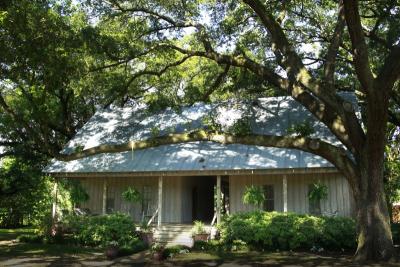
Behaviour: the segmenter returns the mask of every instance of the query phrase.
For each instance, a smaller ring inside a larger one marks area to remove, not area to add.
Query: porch
[[[82,175],[78,177],[70,177],[70,179],[79,179],[90,196],[89,200],[81,205],[82,208],[87,208],[94,214],[104,214],[116,212],[121,212],[129,214],[137,224],[144,222],[157,225],[159,227],[163,224],[190,224],[197,219],[207,224],[220,223],[222,214],[255,210],[255,206],[243,204],[242,198],[246,187],[250,185],[258,185],[263,187],[266,193],[267,199],[262,209],[270,211],[306,213],[312,213],[312,206],[307,197],[311,185],[319,180],[328,187],[328,198],[318,203],[323,214],[336,212],[341,216],[351,216],[353,200],[348,183],[345,178],[335,171],[314,172],[307,170],[297,172],[263,173],[241,173],[225,175],[202,174],[181,176],[176,175],[148,176],[135,176],[129,175],[105,176]],[[142,200],[138,203],[129,203],[122,199],[122,193],[129,187],[134,187],[142,193]]]

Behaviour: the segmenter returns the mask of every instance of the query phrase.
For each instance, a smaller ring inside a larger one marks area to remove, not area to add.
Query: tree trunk
[[[378,88],[372,88],[367,95],[366,122],[366,139],[363,148],[356,155],[356,159],[359,170],[359,178],[357,183],[358,191],[355,197],[356,203],[358,234],[358,247],[354,258],[359,261],[376,260],[388,260],[394,256],[394,250],[390,225],[390,221],[387,204],[385,198],[383,173],[384,167],[384,151],[386,140],[386,132],[388,112],[388,96],[387,92]]]
[[[356,260],[361,262],[369,260],[388,260],[393,256],[394,250],[388,213],[385,201],[372,199],[366,199],[358,203],[357,217],[358,225],[358,245],[355,257]]]

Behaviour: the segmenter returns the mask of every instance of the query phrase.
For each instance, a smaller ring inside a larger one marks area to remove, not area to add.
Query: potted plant
[[[133,187],[129,187],[123,192],[122,193],[122,198],[126,201],[132,205],[136,203],[138,203],[142,201],[142,196],[139,190]],[[130,215],[130,210],[129,213]]]
[[[204,223],[200,221],[194,221],[194,225],[192,229],[192,234],[194,242],[195,241],[207,241],[209,236],[209,234],[205,227]]]
[[[313,208],[312,213],[313,214],[317,215],[321,215],[321,206],[320,201],[328,198],[328,187],[320,181],[316,182],[318,183],[311,184],[308,194],[309,204]]]
[[[110,242],[109,242],[106,248],[105,252],[105,256],[109,259],[114,259],[118,256],[119,250],[119,245],[117,241],[112,241]]]
[[[152,228],[148,226],[145,222],[143,222],[138,233],[139,237],[147,246],[151,246],[154,240],[154,236],[153,233]]]
[[[246,187],[245,191],[243,195],[243,202],[244,204],[253,205],[260,209],[265,200],[265,195],[264,190],[262,186],[255,185],[251,185],[251,186]]]
[[[151,248],[152,256],[153,254],[153,259],[157,261],[160,261],[164,259],[164,252],[165,248],[162,244],[158,243],[154,243]]]

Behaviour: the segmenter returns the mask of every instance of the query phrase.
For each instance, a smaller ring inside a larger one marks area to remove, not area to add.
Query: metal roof
[[[313,127],[314,133],[310,137],[317,137],[334,144],[340,144],[336,137],[332,135],[327,127],[318,121],[301,105],[289,97],[259,98],[254,101],[229,101],[212,104],[197,103],[191,106],[181,108],[179,111],[168,108],[162,112],[150,114],[145,106],[135,105],[121,108],[117,107],[112,107],[98,111],[78,132],[74,138],[67,144],[62,153],[72,153],[78,146],[82,146],[86,149],[103,144],[119,144],[134,140],[141,140],[154,136],[155,132],[160,136],[170,133],[178,133],[198,129],[204,127],[204,117],[212,114],[225,130],[246,113],[250,119],[251,130],[257,134],[280,135],[286,135],[291,126],[306,121]],[[328,162],[319,156],[293,149],[286,149],[235,144],[225,145],[209,142],[193,142],[182,144],[166,145],[132,152],[112,153],[105,153],[67,162],[52,160],[44,171],[48,173],[72,173],[131,172],[129,173],[162,171],[164,172],[226,170],[242,170],[314,168],[334,167]],[[352,97],[346,94],[346,98]]]

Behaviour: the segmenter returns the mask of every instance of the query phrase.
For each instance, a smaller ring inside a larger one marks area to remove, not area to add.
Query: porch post
[[[217,184],[216,189],[217,197],[216,201],[217,211],[216,209],[217,224],[220,224],[221,222],[221,176],[218,175],[217,178]]]
[[[162,202],[163,184],[163,177],[161,176],[159,176],[158,183],[158,215],[157,226],[160,227],[162,222],[162,206],[163,200]]]
[[[55,180],[53,188],[53,195],[52,212],[52,216],[53,222],[56,218],[57,214],[57,201],[58,195],[57,197],[58,191],[57,186],[58,188],[58,181],[56,177]]]
[[[102,204],[102,214],[105,215],[106,213],[106,209],[107,193],[107,181],[105,177],[104,176],[103,183],[103,187]]]
[[[288,199],[287,198],[287,177],[285,174],[283,177],[283,212],[287,212],[288,211],[287,206]]]

